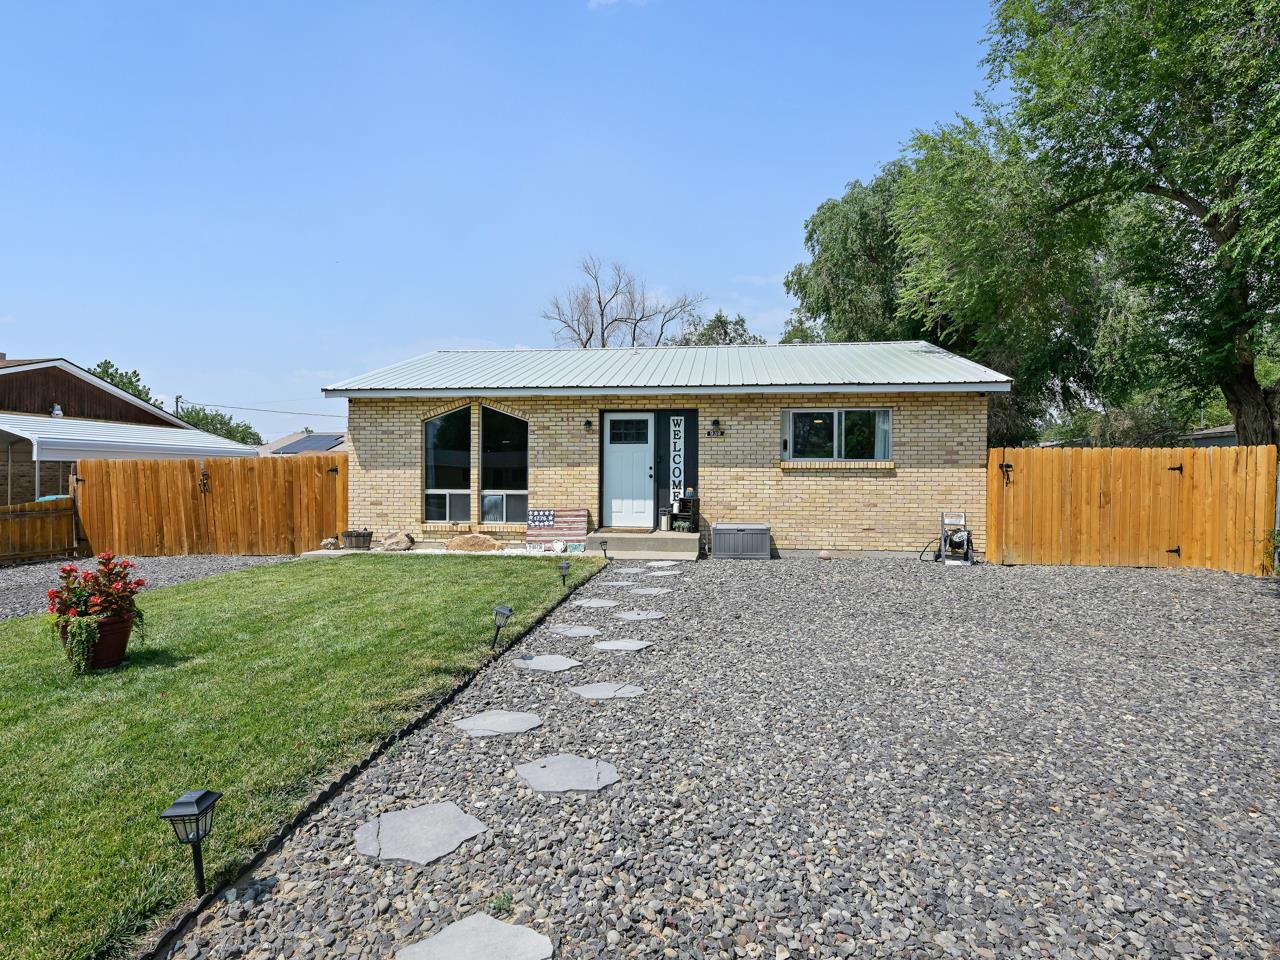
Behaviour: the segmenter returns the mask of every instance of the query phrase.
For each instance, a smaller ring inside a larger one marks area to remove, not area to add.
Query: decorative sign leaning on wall
[[[683,495],[686,472],[685,467],[685,416],[673,415],[670,418],[670,457],[669,480],[669,500],[673,504]]]

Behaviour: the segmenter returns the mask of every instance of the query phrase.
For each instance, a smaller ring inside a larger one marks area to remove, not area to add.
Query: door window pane
[[[831,459],[835,457],[835,422],[834,411],[822,411],[818,412],[793,412],[792,417],[792,448],[791,457],[795,459]]]
[[[614,444],[646,444],[648,440],[648,428],[649,422],[647,418],[639,419],[610,419],[609,443]]]
[[[509,490],[522,491],[528,489],[528,423],[521,419],[487,407],[482,407],[481,440],[481,487],[487,490]]]
[[[465,490],[470,488],[470,452],[471,412],[470,407],[464,407],[427,421],[424,428],[425,462],[425,489],[458,489]]]
[[[877,411],[867,410],[850,410],[841,412],[843,449],[841,455],[845,459],[876,459],[876,431]]]

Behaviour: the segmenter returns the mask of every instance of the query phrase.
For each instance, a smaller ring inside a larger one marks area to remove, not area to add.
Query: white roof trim
[[[84,369],[62,358],[57,358],[25,364],[19,364],[0,367],[0,376],[52,367],[62,370],[112,395],[165,420],[174,426],[186,429],[194,429],[191,425],[164,410],[135,396],[96,376]]]
[[[327,388],[323,390],[324,397],[369,398],[404,397],[477,398],[505,396],[522,397],[553,396],[624,396],[766,394],[861,394],[1010,392],[1012,384],[1006,380],[975,383],[906,384],[838,384],[640,387],[502,388],[479,388],[468,390],[411,388],[403,389],[383,388],[341,389]]]
[[[42,417],[38,415],[0,413],[0,434],[7,434],[27,440],[32,444],[32,461],[65,461],[81,459],[166,459],[258,456],[258,450],[190,427],[180,430],[170,427],[68,418]]]

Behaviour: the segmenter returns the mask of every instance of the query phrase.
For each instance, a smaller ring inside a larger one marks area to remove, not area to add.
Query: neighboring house
[[[1233,424],[1221,426],[1202,428],[1189,432],[1184,438],[1186,445],[1196,447],[1225,446],[1236,446],[1238,442],[1236,431]]]
[[[464,531],[486,532],[501,540],[522,541],[529,509],[588,509],[595,527],[629,530],[653,530],[658,512],[682,487],[696,490],[702,531],[716,521],[762,521],[771,525],[776,549],[918,551],[937,535],[940,511],[965,511],[981,548],[985,534],[988,393],[1009,391],[1011,378],[923,342],[435,352],[335,384],[323,393],[348,399],[350,523],[382,535],[402,529],[430,542]]]
[[[277,439],[257,448],[261,455],[303,455],[347,453],[350,447],[345,433],[305,431],[298,431]]]
[[[6,504],[22,503],[43,496],[70,493],[71,468],[77,459],[157,458],[224,456],[257,456],[257,450],[199,430],[62,358],[15,360],[0,354],[0,469],[0,496]]]

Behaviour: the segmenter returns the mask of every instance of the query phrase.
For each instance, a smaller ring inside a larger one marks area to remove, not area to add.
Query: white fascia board
[[[327,388],[322,391],[326,398],[343,397],[353,399],[366,398],[417,397],[457,398],[499,396],[535,397],[542,396],[646,396],[669,395],[791,394],[994,393],[1010,392],[1012,384],[1010,380],[989,383],[901,384],[852,384],[771,385],[637,387],[486,388],[462,389],[399,389],[387,388],[337,389]]]
[[[120,441],[111,441],[42,437],[32,438],[33,445],[32,459],[43,461],[68,461],[82,459],[185,459],[231,457],[258,457],[257,448],[247,447],[240,449],[215,446],[203,447],[197,446],[181,447]]]

